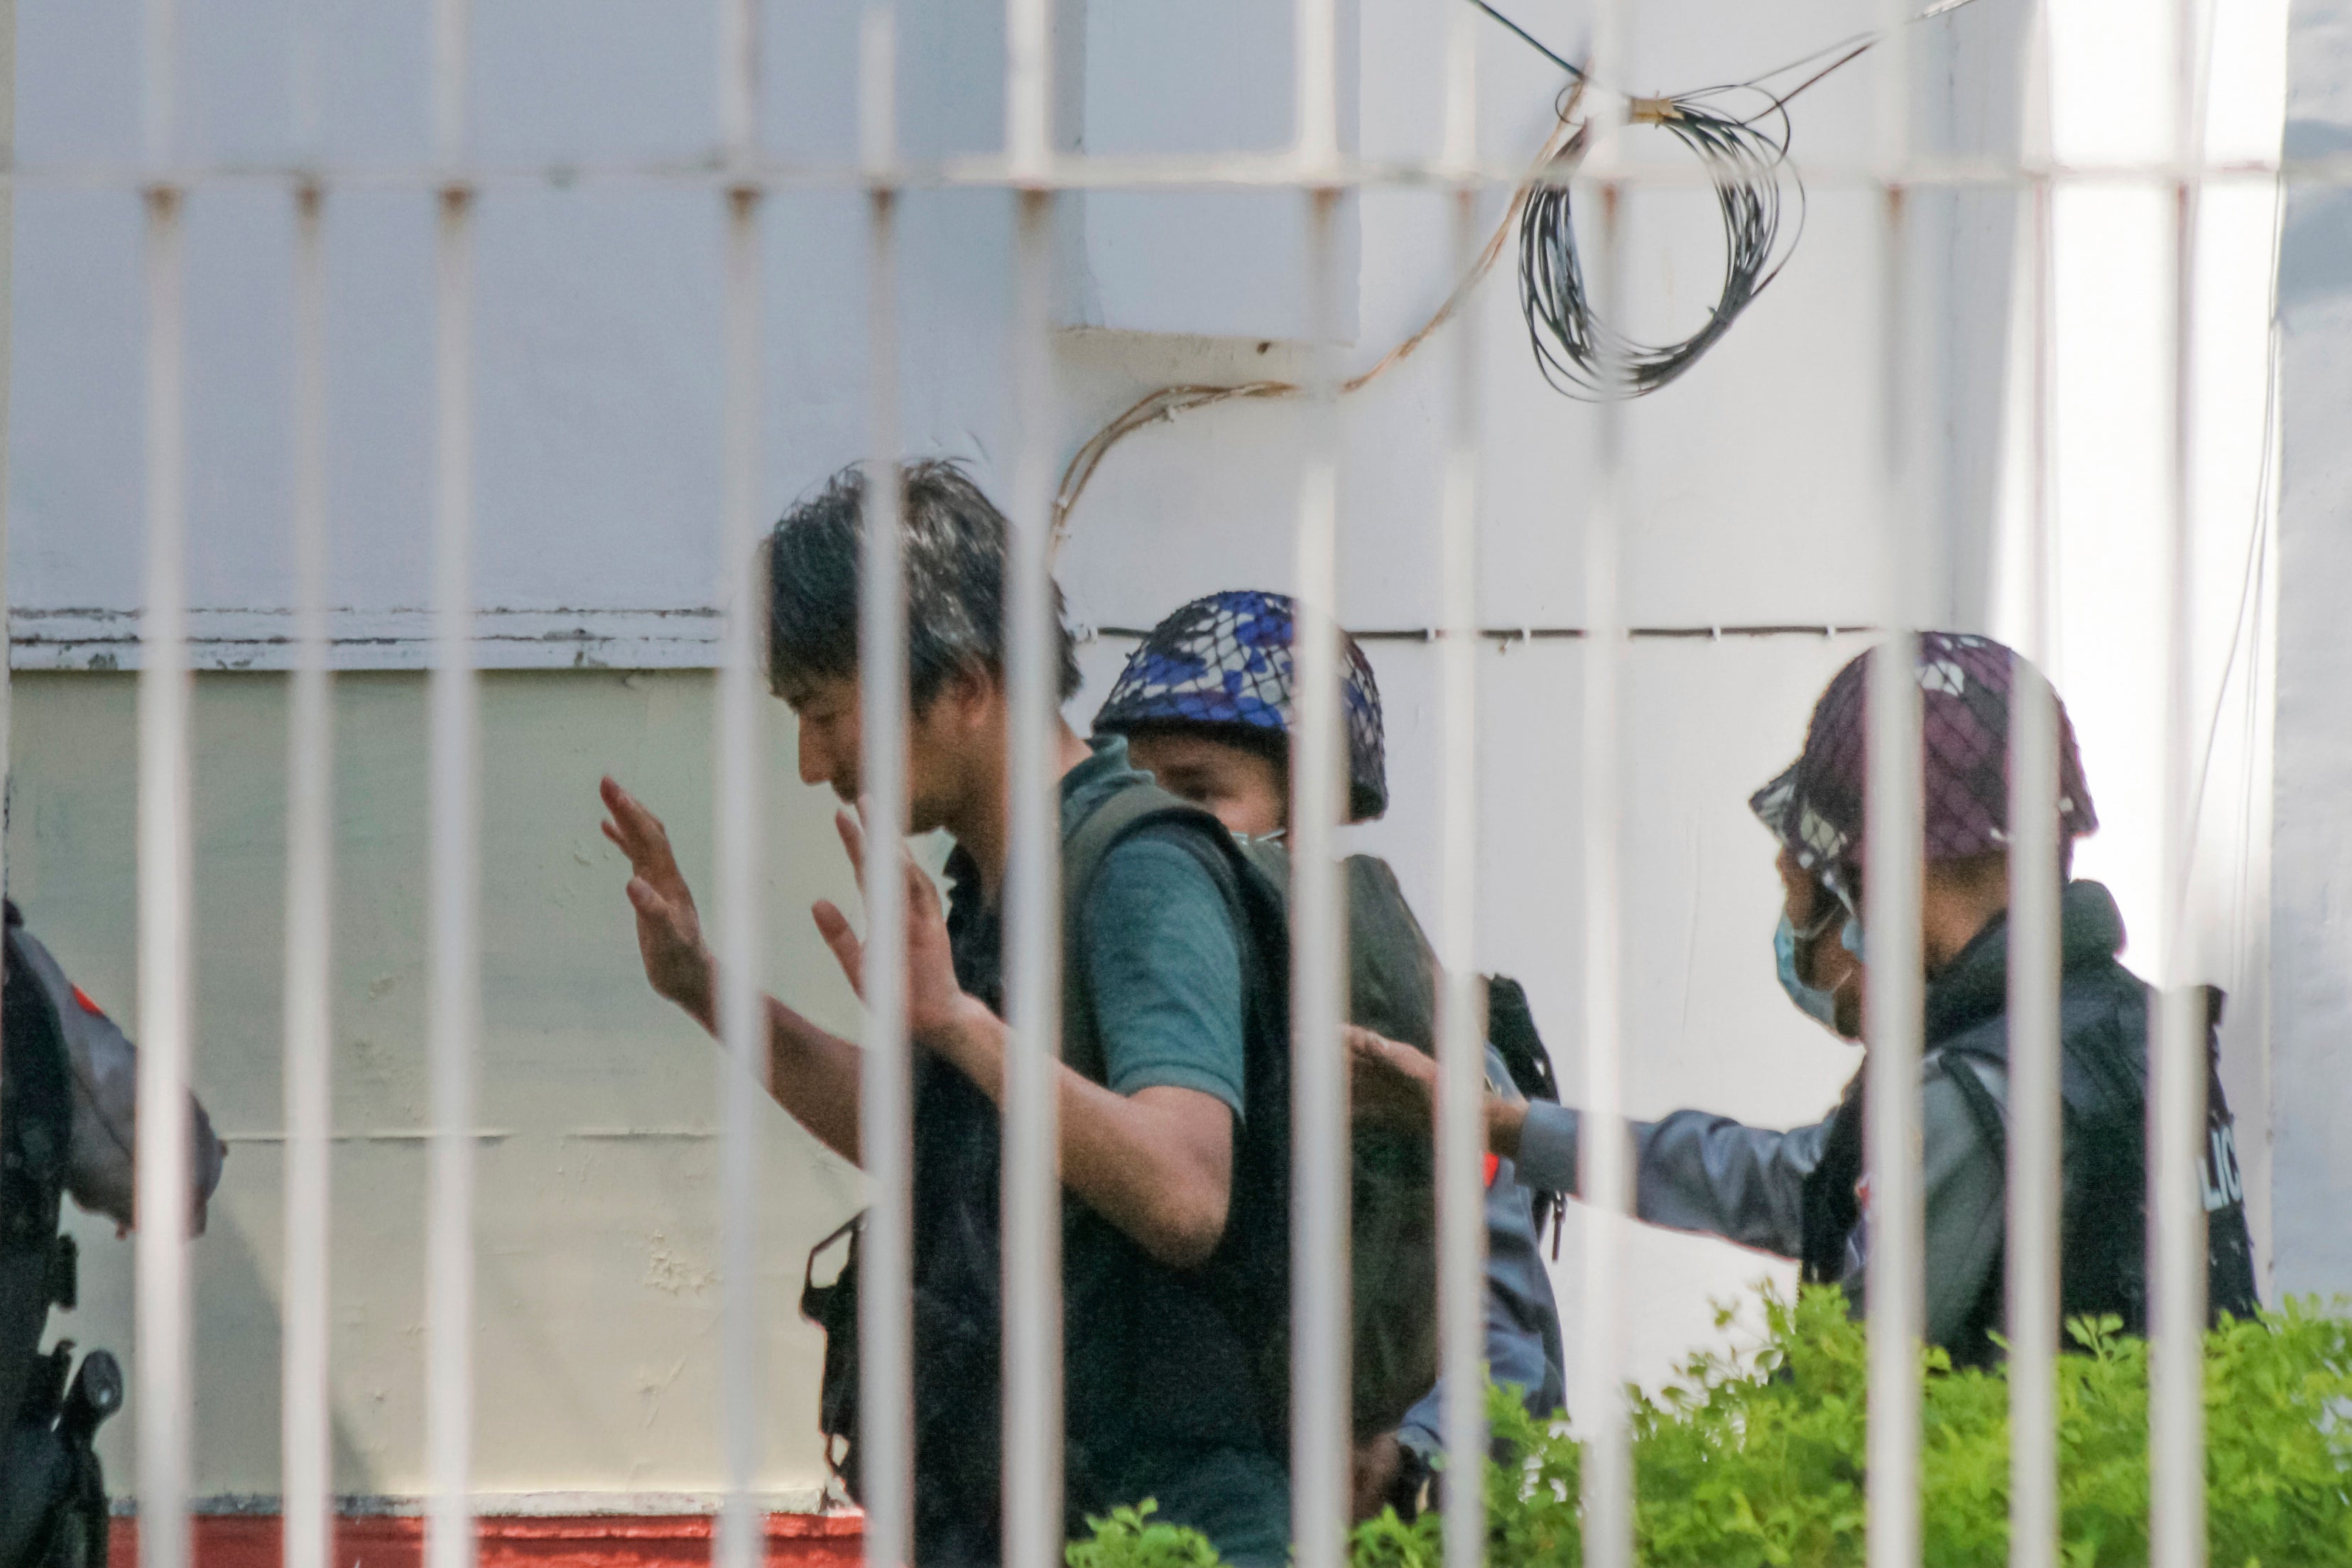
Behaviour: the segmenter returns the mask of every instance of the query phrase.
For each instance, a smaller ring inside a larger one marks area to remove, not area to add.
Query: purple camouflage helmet
[[[1236,728],[1286,744],[1293,711],[1293,600],[1283,594],[1234,589],[1196,599],[1171,614],[1135,648],[1094,722],[1097,732],[1123,733],[1153,724]],[[1343,635],[1342,685],[1346,717],[1350,820],[1379,817],[1387,805],[1381,699],[1370,662],[1353,638]]]
[[[2006,847],[2007,836],[2010,698],[2015,671],[2026,662],[2000,642],[1979,636],[1930,631],[1917,637],[1916,666],[1922,709],[1926,858],[1931,862],[1957,859]],[[1750,799],[1750,807],[1806,869],[1851,903],[1864,855],[1869,669],[1875,649],[1852,659],[1833,679],[1813,710],[1802,754]],[[2061,702],[2059,805],[2062,855],[2071,856],[2072,840],[2097,827],[2073,729]]]

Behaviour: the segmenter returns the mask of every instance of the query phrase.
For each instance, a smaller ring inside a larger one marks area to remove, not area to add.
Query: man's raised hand
[[[600,792],[608,816],[602,825],[604,835],[620,847],[630,861],[633,874],[625,893],[635,914],[641,954],[647,978],[656,992],[683,1008],[707,1027],[715,1027],[713,960],[702,936],[692,894],[677,867],[663,823],[610,776],[602,779]]]
[[[955,975],[944,912],[936,887],[902,845],[898,853],[903,879],[908,973],[906,1020],[909,1036],[929,1045],[942,1045],[969,1008],[981,1005],[963,992]],[[829,900],[819,900],[812,909],[817,929],[861,998],[865,997],[865,946],[841,910]],[[867,886],[866,822],[870,820],[865,802],[856,816],[845,808],[836,814],[836,826],[862,890]]]

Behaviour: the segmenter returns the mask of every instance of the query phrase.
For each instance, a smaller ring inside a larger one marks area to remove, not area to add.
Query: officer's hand
[[[1391,1504],[1403,1467],[1403,1449],[1395,1432],[1382,1434],[1358,1444],[1353,1452],[1351,1522],[1363,1523]]]
[[[1410,1046],[1390,1040],[1359,1026],[1347,1026],[1342,1033],[1349,1057],[1354,1120],[1362,1122],[1425,1130],[1431,1125],[1437,1082],[1437,1065],[1432,1058]]]
[[[601,794],[609,816],[602,825],[603,832],[628,856],[634,874],[625,890],[635,915],[641,954],[648,981],[657,994],[680,1006],[707,1027],[713,1027],[714,960],[703,939],[692,895],[677,867],[662,822],[608,775],[601,782]]]

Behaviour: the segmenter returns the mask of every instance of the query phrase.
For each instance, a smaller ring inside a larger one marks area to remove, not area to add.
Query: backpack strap
[[[1102,863],[1117,845],[1144,827],[1176,822],[1192,822],[1222,842],[1230,842],[1230,833],[1213,815],[1154,784],[1134,783],[1109,792],[1064,838],[1061,846],[1062,959],[1061,1059],[1078,1073],[1098,1083],[1107,1080],[1107,1065],[1087,981],[1083,914],[1087,898]]]
[[[1975,1062],[1962,1050],[1944,1050],[1937,1054],[1948,1080],[1958,1089],[1979,1133],[1996,1161],[2006,1169],[2006,1106],[1987,1086]]]

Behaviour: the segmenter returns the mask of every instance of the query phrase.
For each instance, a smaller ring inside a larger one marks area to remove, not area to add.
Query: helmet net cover
[[[1929,862],[1958,859],[2005,847],[2008,841],[2010,711],[2015,672],[2026,660],[1994,639],[1968,634],[1922,632],[1916,639],[1916,677],[1921,695],[1925,856]],[[1844,665],[1818,700],[1800,758],[1750,798],[1750,807],[1804,868],[1834,891],[1852,898],[1864,853],[1869,676],[1874,648]],[[2070,854],[2072,839],[2095,831],[2097,825],[2071,721],[2059,702],[2059,809],[2062,854]]]
[[[1093,724],[1097,732],[1121,733],[1156,723],[1238,728],[1286,741],[1294,715],[1294,602],[1286,595],[1237,589],[1211,595],[1184,605],[1161,621],[1132,652]],[[1378,687],[1369,660],[1354,639],[1342,633],[1342,692],[1346,721],[1351,820],[1380,816],[1386,807],[1383,722]]]

